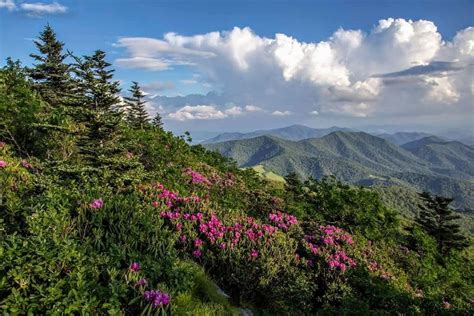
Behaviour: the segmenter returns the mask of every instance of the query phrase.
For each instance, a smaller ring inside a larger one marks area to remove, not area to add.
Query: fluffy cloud
[[[275,110],[277,111],[272,112],[272,115],[277,116],[286,116],[291,115],[291,112],[287,110],[283,111]]]
[[[65,6],[57,2],[49,3],[43,3],[39,2],[33,3],[28,3],[24,2],[26,3],[21,3],[20,6],[21,10],[25,11],[28,15],[33,16],[40,16],[56,14],[63,14],[67,12],[68,8]]]
[[[168,33],[161,39],[145,38],[121,38],[115,45],[125,49],[127,55],[115,61],[120,66],[160,71],[179,65],[187,65],[200,75],[202,80],[211,84],[219,91],[218,95],[173,99],[174,103],[170,99],[156,100],[162,106],[170,108],[169,117],[175,119],[222,119],[250,112],[272,113],[277,116],[288,115],[306,117],[309,112],[333,116],[369,117],[443,114],[448,111],[463,113],[472,110],[472,90],[474,86],[472,75],[472,66],[474,62],[474,27],[459,31],[451,41],[444,41],[433,22],[423,20],[415,21],[392,18],[381,20],[367,33],[357,30],[338,30],[325,41],[306,43],[285,34],[277,34],[272,38],[258,36],[249,28],[236,28],[225,32],[214,32],[191,36]],[[234,114],[227,113],[226,104],[258,104],[259,111],[248,106],[233,110]],[[201,104],[223,104],[221,106]]]
[[[168,113],[167,118],[178,121],[197,120],[209,120],[222,119],[230,117],[235,117],[243,115],[250,112],[255,112],[255,108],[247,106],[243,108],[239,106],[234,106],[221,110],[219,110],[216,106],[212,105],[199,105],[193,106],[187,105],[174,112]]]
[[[250,112],[260,112],[264,110],[260,107],[252,105],[246,105],[245,107],[245,111]]]
[[[23,2],[18,5],[12,0],[0,0],[0,9],[6,9],[9,11],[14,11],[18,10],[22,12],[26,13],[27,16],[32,17],[42,17],[47,15],[64,14],[68,12],[68,7],[65,6],[57,2],[50,3],[36,2],[35,3]]]
[[[10,11],[11,11],[16,9],[16,6],[13,0],[0,0],[0,9],[4,8]]]

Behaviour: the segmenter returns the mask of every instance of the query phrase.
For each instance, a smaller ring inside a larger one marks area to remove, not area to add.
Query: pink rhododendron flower
[[[155,308],[161,307],[165,306],[169,304],[171,300],[169,294],[156,290],[152,290],[150,291],[145,291],[143,295],[144,299],[149,302],[152,303]]]
[[[193,251],[192,254],[193,256],[197,258],[201,257],[202,254],[200,250],[198,249],[197,249]]]
[[[130,266],[130,269],[132,272],[136,272],[140,270],[141,269],[141,265],[137,262],[132,262]]]
[[[194,246],[197,248],[201,247],[203,245],[203,241],[200,239],[198,238],[194,240]]]
[[[102,199],[103,198],[98,198],[100,199],[95,199],[94,201],[89,204],[90,208],[94,209],[98,209],[102,208],[104,203]]]
[[[257,258],[259,254],[259,252],[255,249],[254,248],[251,252],[251,257],[253,258]]]
[[[5,168],[8,164],[6,161],[2,160],[0,160],[0,168]]]

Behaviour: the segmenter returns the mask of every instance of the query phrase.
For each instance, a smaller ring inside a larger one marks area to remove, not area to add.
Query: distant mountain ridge
[[[474,147],[472,147],[457,141],[447,141],[434,136],[424,138],[402,145],[401,147],[418,157],[430,163],[430,168],[438,173],[468,180],[474,178]]]
[[[431,134],[420,132],[398,132],[396,133],[390,134],[386,133],[377,135],[376,136],[383,138],[388,141],[397,145],[403,145],[403,144],[418,140],[423,138],[432,136]]]
[[[227,141],[247,139],[265,135],[278,137],[284,139],[296,141],[306,139],[323,137],[333,132],[338,131],[354,132],[363,130],[333,126],[329,128],[313,128],[302,125],[292,125],[287,127],[265,130],[259,130],[247,133],[241,132],[227,132],[223,133],[213,132],[197,131],[192,133],[194,143],[207,144],[223,142]],[[432,133],[420,132],[406,132],[384,133],[373,131],[370,128],[367,133],[384,139],[396,145],[401,145],[427,137],[434,136]],[[470,146],[474,146],[474,135],[469,131],[460,131],[456,132],[452,131],[447,133],[435,134],[443,139],[453,141],[457,141]]]
[[[365,185],[404,185],[421,190],[427,190],[437,194],[456,197],[457,206],[474,207],[474,165],[474,148],[457,142],[448,142],[432,136],[419,139],[400,147],[382,138],[363,132],[351,132],[337,131],[321,137],[293,141],[266,135],[248,139],[235,140],[205,145],[208,149],[217,151],[236,160],[239,166],[246,167],[261,165],[267,170],[283,175],[294,172],[305,178],[310,176],[318,178],[332,174],[343,181]]]
[[[208,144],[222,142],[226,141],[248,139],[266,135],[267,136],[273,136],[278,137],[284,139],[296,141],[305,139],[322,137],[336,131],[353,131],[348,128],[343,128],[334,126],[329,128],[320,128],[322,129],[312,128],[301,125],[292,125],[290,126],[281,128],[266,130],[260,130],[248,133],[241,133],[237,132],[231,133],[223,133],[202,142],[202,144]]]

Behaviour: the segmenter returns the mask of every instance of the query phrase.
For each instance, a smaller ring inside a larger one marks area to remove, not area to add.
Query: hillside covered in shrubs
[[[370,314],[468,314],[474,312],[473,251],[468,238],[462,235],[448,206],[450,201],[428,195],[421,196],[426,203],[416,219],[404,217],[384,204],[378,194],[371,189],[346,185],[329,178],[302,182],[294,175],[287,176],[285,185],[268,182],[252,170],[240,170],[233,161],[198,146],[190,146],[185,139],[190,135],[178,137],[164,130],[159,114],[151,122],[145,110],[140,84],[134,84],[123,101],[118,96],[121,90],[103,51],[80,57],[68,52],[48,25],[36,42],[38,51],[33,54],[34,66],[26,68],[10,59],[0,73],[0,314],[79,314],[236,315],[243,313],[259,315]]]

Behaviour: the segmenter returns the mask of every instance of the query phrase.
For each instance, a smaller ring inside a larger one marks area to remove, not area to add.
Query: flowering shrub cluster
[[[170,302],[170,298],[169,294],[162,292],[158,290],[149,290],[144,292],[143,296],[145,300],[149,302],[156,308],[162,307],[168,305]]]
[[[167,212],[161,212],[161,217],[168,220],[173,229],[181,233],[179,240],[182,244],[187,245],[192,249],[192,255],[197,258],[202,256],[204,249],[223,251],[227,249],[231,250],[243,243],[249,243],[255,247],[263,245],[279,228],[269,224],[260,224],[252,217],[246,217],[229,225],[224,225],[217,215],[212,213],[208,215],[200,212],[196,213],[181,213],[177,211],[169,211]],[[252,248],[248,255],[252,258],[257,258],[259,253],[257,249]],[[187,227],[187,233],[194,236],[199,236],[191,241],[183,230],[183,227]]]
[[[129,266],[127,275],[128,283],[132,282],[138,289],[144,301],[150,304],[150,306],[156,309],[160,309],[165,307],[170,304],[171,298],[169,294],[159,290],[154,289],[146,290],[148,286],[148,281],[145,277],[140,277],[141,264],[138,262],[132,262]]]
[[[192,204],[197,205],[202,202],[202,198],[196,195],[192,195],[187,197],[182,197],[176,192],[166,189],[163,184],[157,183],[153,185],[152,191],[147,192],[143,188],[142,193],[151,195],[149,196],[155,200],[151,203],[154,207],[163,206],[163,205],[170,210],[175,209],[179,210],[179,206],[183,204],[186,205]]]
[[[271,236],[278,231],[286,232],[293,226],[299,226],[296,216],[279,211],[268,213],[268,223],[259,223],[254,217],[247,216],[235,221],[231,224],[225,225],[215,213],[206,214],[199,211],[193,212],[183,211],[189,203],[200,203],[201,199],[197,196],[181,197],[178,193],[168,190],[162,184],[158,184],[153,187],[157,190],[155,194],[158,200],[152,202],[155,207],[161,205],[168,209],[160,213],[161,218],[165,219],[173,230],[179,233],[179,243],[189,250],[193,258],[200,258],[207,252],[231,251],[241,244],[248,252],[248,258],[252,259],[259,258],[261,247],[265,247],[271,240]],[[307,265],[313,266],[316,259],[323,258],[329,268],[343,272],[356,266],[356,261],[347,254],[344,248],[353,244],[353,239],[351,235],[342,229],[331,225],[321,225],[318,230],[318,234],[304,236],[303,243],[310,256],[305,258]],[[188,169],[186,170],[200,183],[206,182],[197,174]],[[298,262],[301,258],[300,254],[295,254]]]
[[[297,225],[298,221],[296,217],[292,215],[279,212],[275,213],[270,213],[269,216],[269,220],[275,224],[278,227],[282,229],[287,230],[290,226]]]
[[[269,215],[270,223],[259,223],[254,217],[246,216],[235,220],[230,224],[226,225],[215,213],[204,213],[200,211],[190,211],[202,201],[200,197],[193,195],[186,197],[181,197],[178,193],[170,191],[159,183],[152,188],[156,191],[150,194],[152,198],[156,196],[157,200],[152,201],[152,205],[156,207],[160,206],[166,209],[160,212],[160,217],[166,220],[172,229],[180,234],[178,239],[180,244],[184,246],[185,249],[189,249],[192,256],[196,258],[201,258],[206,251],[231,251],[239,245],[244,245],[248,252],[248,257],[254,259],[258,257],[260,253],[259,248],[266,245],[273,234],[279,230],[286,231],[291,225],[297,225],[298,221],[294,216],[279,212]]]
[[[205,176],[202,174],[190,168],[188,168],[185,170],[185,174],[187,174],[191,179],[191,183],[195,184],[212,185],[211,181]]]
[[[340,228],[330,225],[320,225],[318,231],[318,233],[314,235],[306,235],[304,238],[304,243],[308,252],[313,255],[317,255],[323,258],[330,269],[336,269],[344,272],[348,269],[357,266],[356,261],[347,254],[344,248],[353,245],[353,239],[351,235]],[[308,265],[312,265],[311,258]]]

